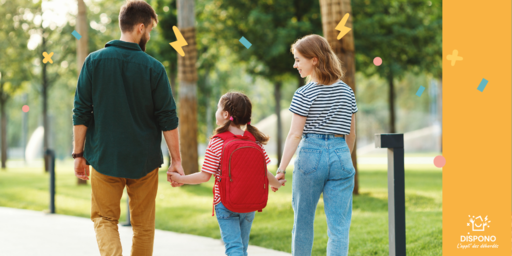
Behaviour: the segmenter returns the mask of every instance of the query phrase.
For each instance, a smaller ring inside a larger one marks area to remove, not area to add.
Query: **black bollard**
[[[375,134],[375,148],[388,148],[388,208],[389,230],[389,256],[401,256],[406,255],[406,241],[405,206],[404,166],[404,145],[403,134]]]
[[[50,186],[49,185],[50,192],[50,196],[49,213],[54,214],[55,212],[55,152],[48,148],[45,155],[49,158],[46,159],[49,159],[49,164]]]

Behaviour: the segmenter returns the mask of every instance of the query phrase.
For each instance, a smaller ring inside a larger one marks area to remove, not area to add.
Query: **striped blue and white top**
[[[351,88],[341,80],[331,85],[318,85],[317,83],[311,82],[296,90],[289,109],[292,113],[307,117],[303,133],[330,134],[350,134],[351,120],[352,114],[358,111],[354,94]]]

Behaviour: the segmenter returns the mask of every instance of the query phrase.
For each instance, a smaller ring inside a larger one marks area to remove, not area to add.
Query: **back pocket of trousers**
[[[342,170],[345,175],[349,177],[354,175],[355,173],[355,168],[354,168],[350,152],[347,146],[346,148],[344,148],[336,149],[335,152],[339,159]]]
[[[298,160],[298,168],[303,174],[307,175],[316,171],[321,158],[322,152],[322,150],[316,149],[306,148],[302,148],[299,153]]]

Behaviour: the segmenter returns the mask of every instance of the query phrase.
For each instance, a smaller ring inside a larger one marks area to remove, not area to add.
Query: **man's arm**
[[[82,153],[84,150],[85,139],[87,130],[87,127],[93,118],[92,85],[91,76],[89,73],[90,57],[87,57],[83,65],[79,76],[75,93],[73,113],[73,135],[74,133],[73,153]],[[89,165],[86,164],[85,158],[79,157],[74,160],[74,169],[76,177],[83,180],[89,180]]]
[[[177,128],[167,131],[163,131],[164,136],[170,155],[171,161],[171,165],[168,170],[167,175],[167,179],[172,185],[174,187],[183,185],[183,183],[178,183],[171,180],[171,173],[176,172],[180,174],[180,175],[184,175],[183,167],[182,167],[180,151],[179,138],[179,133]]]
[[[87,126],[83,125],[75,125],[73,128],[74,139],[73,148],[73,153],[82,153],[84,150],[85,139],[87,130]],[[74,159],[74,166],[75,176],[83,180],[89,180],[90,168],[86,163],[85,158],[79,157]]]

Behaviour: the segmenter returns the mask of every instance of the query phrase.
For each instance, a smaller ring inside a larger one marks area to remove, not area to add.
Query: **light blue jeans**
[[[221,233],[222,240],[224,241],[226,255],[231,256],[248,256],[247,252],[250,232],[253,221],[255,216],[255,212],[243,213],[239,213],[233,212],[226,208],[221,202],[215,206],[215,210]]]
[[[324,208],[327,220],[329,240],[327,246],[327,256],[339,256],[348,255],[349,233],[352,211],[352,194],[354,186],[354,180],[355,170],[352,163],[350,151],[344,138],[332,135],[312,134],[304,134],[297,150],[298,156],[296,160],[293,174],[292,195],[292,205],[294,212],[294,226],[292,232],[292,256],[312,255],[315,213],[320,196],[323,192]]]

